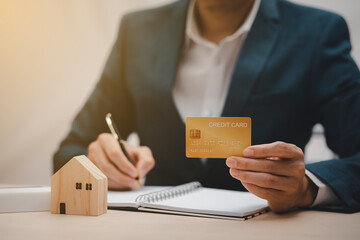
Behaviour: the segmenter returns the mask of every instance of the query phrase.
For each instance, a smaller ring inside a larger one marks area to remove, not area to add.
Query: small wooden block
[[[86,215],[97,216],[107,212],[107,191],[108,187],[107,178],[86,156],[82,155],[73,158],[52,176],[51,181],[51,213],[58,214]]]

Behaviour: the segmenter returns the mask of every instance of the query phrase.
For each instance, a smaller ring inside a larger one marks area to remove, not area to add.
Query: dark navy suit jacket
[[[360,74],[358,68],[350,55],[351,46],[346,22],[340,16],[327,12],[297,5],[286,1],[267,0],[262,2],[258,14],[239,55],[234,70],[226,102],[222,113],[224,117],[244,116],[252,118],[252,145],[281,141],[294,144],[303,149],[310,139],[313,125],[320,122],[324,127],[328,147],[338,155],[340,159],[333,159],[306,165],[308,169],[330,186],[343,204],[332,209],[339,211],[360,211]],[[132,132],[138,132],[142,144],[151,147],[156,161],[156,166],[147,176],[147,185],[175,185],[197,180],[209,187],[245,190],[240,182],[232,178],[223,160],[211,159],[204,165],[197,159],[186,159],[185,154],[185,126],[178,113],[172,97],[172,89],[183,42],[188,1],[179,1],[163,7],[129,14],[123,17],[120,27],[118,37],[100,80],[86,103],[74,120],[71,131],[62,143],[54,158],[54,167],[56,171],[76,154],[87,154],[87,147],[90,142],[95,140],[100,133],[109,132],[104,119],[105,113],[112,112],[117,122],[121,136],[125,137]]]

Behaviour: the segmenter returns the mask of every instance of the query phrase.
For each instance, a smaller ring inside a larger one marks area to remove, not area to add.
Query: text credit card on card
[[[226,158],[232,156],[241,156],[244,149],[251,145],[251,118],[245,117],[186,117],[186,157],[191,158]]]

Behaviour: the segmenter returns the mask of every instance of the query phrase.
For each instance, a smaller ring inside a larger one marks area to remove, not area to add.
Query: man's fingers
[[[243,183],[244,187],[250,192],[259,197],[267,200],[275,198],[281,195],[281,191],[276,190],[272,189],[263,188],[252,184],[247,183]]]
[[[138,182],[134,180],[137,177],[142,178],[154,167],[155,163],[151,150],[147,147],[144,146],[140,147],[134,147],[123,141],[124,146],[131,159],[127,159],[124,153],[121,149],[119,142],[115,140],[111,134],[107,133],[104,133],[99,135],[96,141],[95,141],[89,145],[89,152],[88,156],[91,156],[94,163],[98,163],[99,168],[108,176],[110,186],[117,189],[124,189],[123,184],[125,184],[125,188],[129,188],[133,189],[138,187]],[[113,176],[115,171],[118,176]]]
[[[259,187],[255,185],[249,184],[244,184],[244,186],[247,190],[255,195],[268,201],[268,204],[271,210],[275,212],[283,212],[288,210],[289,209],[289,205],[288,200],[281,191]]]
[[[245,188],[257,196],[267,200],[270,208],[276,212],[282,212],[297,206],[307,206],[313,202],[316,194],[316,189],[312,190],[311,194],[308,194],[308,186],[305,175],[304,155],[301,149],[294,145],[281,142],[251,146],[247,148],[243,151],[243,157],[229,157],[226,162],[227,165],[230,169],[231,176],[241,181]]]
[[[152,152],[150,148],[146,146],[134,147],[129,144],[125,141],[123,141],[123,143],[131,156],[136,163],[136,167],[138,171],[140,179],[146,176],[147,173],[154,167],[155,163],[155,161]]]
[[[110,189],[119,190],[134,190],[140,187],[139,182],[130,177],[121,173],[116,177],[108,177],[108,184]]]
[[[123,174],[120,175],[120,176],[116,178],[112,177],[108,177],[108,188],[114,190],[134,190],[140,187],[139,183],[135,180]]]
[[[267,173],[256,172],[237,170],[239,169],[230,168],[230,175],[235,178],[239,180],[243,183],[251,184],[264,188],[285,191],[292,187],[292,182],[290,178],[279,176],[274,175]]]
[[[240,169],[238,170],[254,171],[259,172],[270,173],[283,176],[291,176],[292,172],[291,164],[295,164],[293,162],[285,160],[279,159],[281,160],[259,159],[255,159],[247,158],[232,156],[233,157],[229,157],[226,161],[226,165],[231,168]]]
[[[107,163],[110,164],[104,167],[104,172],[107,177],[108,175],[109,188],[114,189],[122,190],[129,189],[134,190],[132,189],[137,189],[139,186],[138,182],[133,178],[126,175],[120,171],[113,165],[111,163]],[[109,184],[111,181],[111,185]]]
[[[88,156],[91,161],[108,177],[108,182],[109,188],[114,189],[134,189],[138,188],[138,184],[137,181],[130,177],[124,174],[108,160],[106,154],[102,151],[102,147],[97,143],[92,143],[94,144],[90,144],[89,149],[91,149]]]
[[[139,186],[138,182],[134,179],[126,175],[119,171],[116,167],[109,163],[109,166],[104,167],[104,172],[105,174],[108,178],[108,184],[110,189],[119,190],[124,190],[129,189],[134,190],[132,189],[137,189]]]
[[[91,146],[91,150],[89,155],[89,159],[93,161],[108,178],[108,183],[110,188],[121,189],[133,189],[137,188],[136,183],[137,185],[137,181],[121,172],[113,163],[109,161],[109,160],[103,151],[102,147],[97,143]]]
[[[124,173],[134,178],[138,176],[138,174],[137,170],[133,165],[126,157],[122,151],[118,142],[114,139],[112,135],[108,133],[104,133],[99,135],[98,139],[104,152],[105,152],[109,160],[119,169]]]
[[[296,146],[292,144],[288,144],[283,142],[273,142],[275,143],[257,145],[251,146],[245,149],[243,152],[244,157],[253,158],[263,158],[276,157],[288,159],[299,158],[303,158],[303,153],[301,149]]]
[[[151,151],[148,147],[142,146],[137,152],[137,163],[136,167],[138,170],[139,174],[139,178],[143,178],[154,166],[155,165],[155,161]]]

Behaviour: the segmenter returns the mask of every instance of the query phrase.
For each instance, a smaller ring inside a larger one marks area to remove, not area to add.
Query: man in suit
[[[278,213],[297,207],[313,207],[331,210],[352,212],[360,210],[360,72],[350,55],[351,47],[346,23],[340,16],[327,12],[301,6],[282,0],[199,0],[195,1],[179,1],[160,8],[133,13],[123,17],[118,36],[101,78],[92,94],[73,122],[72,129],[54,156],[55,171],[77,154],[86,154],[108,177],[110,189],[136,189],[135,177],[145,178],[148,185],[175,185],[197,180],[208,187],[242,190],[246,189],[269,202],[269,206]],[[185,154],[185,130],[184,119],[189,116],[220,116],[227,117],[244,116],[252,118],[252,146],[243,151],[244,157],[230,157],[225,161],[217,159],[186,159]],[[340,157],[304,166],[303,150],[310,138],[312,128],[318,122],[324,126],[328,146]],[[144,147],[135,147],[125,144],[135,162],[135,167],[127,161],[118,144],[108,132],[104,117],[109,111],[114,115],[122,137],[126,137],[132,132],[137,132]]]

